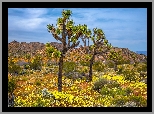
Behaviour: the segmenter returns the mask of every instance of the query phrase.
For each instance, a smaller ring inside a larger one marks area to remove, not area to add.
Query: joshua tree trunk
[[[63,62],[63,54],[61,54],[61,56],[59,60],[59,67],[58,80],[58,91],[61,92],[62,90],[62,76]]]
[[[89,46],[89,37],[88,39],[88,48]]]
[[[94,53],[90,61],[90,65],[89,74],[88,81],[92,81],[92,67],[95,55]]]
[[[117,70],[117,62],[114,62],[114,69],[116,73]]]

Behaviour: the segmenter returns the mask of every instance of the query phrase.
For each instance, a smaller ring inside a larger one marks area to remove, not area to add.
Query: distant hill
[[[147,51],[136,51],[136,53],[141,54],[143,54],[147,56]]]
[[[27,53],[31,53],[29,54],[34,55],[38,53],[42,53],[42,55],[45,55],[45,45],[44,43],[36,42],[29,42],[31,43],[21,42],[22,43],[15,41],[11,41],[13,42],[8,43],[8,52],[10,56],[10,54],[17,55],[21,55],[21,54],[25,55]],[[139,54],[129,50],[128,48],[124,48],[112,47],[116,50],[121,50],[122,52],[123,57],[127,60],[133,61],[133,57],[132,59],[131,54],[135,54],[137,59],[136,58],[136,62],[145,62],[147,59],[146,55],[140,55],[140,52]],[[71,49],[66,53],[69,53],[69,51],[73,51],[71,52],[77,53],[77,51],[79,55],[84,55],[86,52],[86,48],[88,47],[82,47],[81,45],[81,47],[73,49]],[[51,42],[50,44],[59,50],[62,50],[62,44],[60,43],[55,42]],[[104,57],[100,55],[96,55],[95,59],[98,60],[104,61],[105,59]]]

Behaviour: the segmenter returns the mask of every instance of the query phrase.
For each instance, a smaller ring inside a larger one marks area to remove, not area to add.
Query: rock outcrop
[[[20,54],[31,53],[33,55],[34,55],[38,52],[43,53],[45,53],[44,48],[45,50],[45,45],[44,43],[34,42],[27,43],[25,42],[20,42],[22,43],[15,41],[11,41],[13,42],[8,43],[8,53],[11,54],[9,53],[16,55]],[[135,54],[136,58],[136,61],[139,62],[143,62],[147,61],[147,57],[146,55],[138,54],[132,51],[131,52],[128,48],[124,48],[112,47],[116,50],[121,50],[124,58],[131,61],[132,62],[133,62],[133,58],[132,58],[131,54]],[[71,51],[73,53],[77,53],[83,55],[86,53],[87,53],[88,47],[79,46],[81,47],[77,48],[71,49],[67,52],[68,55]],[[55,42],[51,42],[51,45],[55,47],[59,50],[62,50],[62,44],[60,43]],[[105,61],[105,58],[103,56],[97,55],[96,54],[95,60],[98,60]]]

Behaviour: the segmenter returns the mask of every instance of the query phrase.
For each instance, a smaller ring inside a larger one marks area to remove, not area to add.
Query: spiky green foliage
[[[90,53],[88,54],[90,55],[89,58],[90,63],[89,68],[89,81],[92,81],[92,69],[93,63],[95,59],[95,55],[99,54],[104,56],[108,50],[110,50],[112,48],[111,43],[110,45],[107,39],[106,40],[105,34],[102,29],[94,28],[93,30],[93,34],[90,30],[87,31],[86,36],[89,40],[89,38],[91,39],[93,43],[89,48]]]
[[[61,17],[57,19],[57,23],[56,26],[58,27],[53,26],[53,23],[52,25],[48,24],[47,26],[48,32],[52,33],[52,34],[55,39],[60,41],[63,45],[62,50],[56,54],[56,55],[60,56],[59,61],[59,65],[58,82],[58,91],[62,91],[62,78],[63,62],[63,58],[64,58],[67,51],[71,48],[73,48],[79,45],[80,41],[78,41],[79,38],[85,34],[86,34],[87,30],[87,25],[74,25],[73,19],[72,21],[70,18],[71,14],[72,16],[72,11],[70,10],[63,10],[62,13],[62,17]]]

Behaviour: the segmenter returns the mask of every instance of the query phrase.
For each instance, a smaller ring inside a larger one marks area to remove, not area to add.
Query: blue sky
[[[19,42],[39,42],[43,43],[52,42],[57,42],[47,30],[46,25],[49,24],[54,24],[56,27],[56,21],[58,17],[61,17],[61,11],[64,9],[68,9],[72,11],[73,13],[71,17],[74,21],[75,25],[82,24],[86,24],[90,30],[96,27],[102,29],[104,32],[109,42],[114,46],[123,48],[127,48],[132,51],[146,51],[147,49],[147,9],[145,8],[9,8],[8,13],[8,41],[10,42],[14,40],[18,41]],[[80,42],[80,46],[84,43]],[[92,43],[91,41],[90,44]]]

